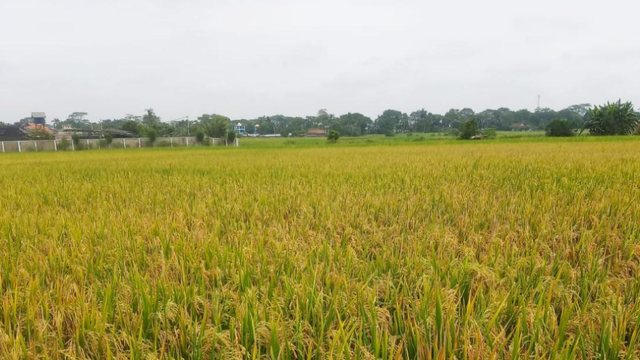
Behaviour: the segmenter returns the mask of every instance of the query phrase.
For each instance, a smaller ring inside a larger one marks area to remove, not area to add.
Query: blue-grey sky
[[[164,120],[215,112],[239,119],[275,114],[310,115],[323,108],[334,114],[358,111],[373,118],[388,107],[408,112],[421,108],[442,114],[451,108],[535,108],[537,94],[542,95],[541,106],[559,109],[577,103],[600,103],[621,98],[640,105],[640,3],[636,0],[547,0],[525,1],[501,0],[456,0],[451,1],[411,0],[179,0],[0,0],[0,121],[14,122],[34,111],[45,111],[49,119],[65,117],[75,111],[88,112],[91,120],[121,117],[128,113],[139,114],[151,106]]]

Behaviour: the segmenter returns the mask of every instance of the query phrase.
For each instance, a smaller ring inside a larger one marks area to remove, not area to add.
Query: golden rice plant
[[[569,141],[410,144],[314,148],[162,149],[69,153],[0,154],[0,358],[4,358],[255,359],[344,359],[638,358],[640,318],[640,140]]]

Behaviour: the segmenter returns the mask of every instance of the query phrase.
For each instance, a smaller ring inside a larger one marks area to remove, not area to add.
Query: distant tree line
[[[587,130],[590,135],[602,136],[605,135],[628,135],[633,134],[640,135],[640,113],[636,112],[631,102],[623,103],[619,100],[616,102],[590,108],[582,116],[582,125],[579,131],[581,133]],[[576,121],[565,118],[556,118],[546,124],[545,129],[546,136],[555,137],[568,137],[576,135]],[[461,139],[480,139],[494,136],[493,129],[486,129],[483,131],[479,128],[477,120],[472,117],[460,126],[458,137]]]
[[[320,110],[316,116],[298,117],[290,117],[279,115],[240,120],[246,127],[248,132],[262,134],[302,135],[310,129],[315,128],[338,131],[342,136],[357,136],[369,134],[384,134],[390,136],[400,133],[427,133],[432,132],[436,133],[447,132],[452,129],[459,129],[462,124],[472,119],[476,121],[481,129],[490,128],[502,130],[544,129],[546,125],[553,120],[559,118],[569,120],[577,129],[586,122],[586,117],[590,104],[580,104],[558,111],[547,109],[539,109],[533,112],[526,110],[513,111],[506,108],[502,108],[495,110],[487,110],[477,113],[468,108],[460,109],[452,109],[443,115],[432,113],[424,109],[417,110],[408,114],[394,109],[386,110],[374,120],[359,113],[350,113],[338,116],[329,113],[324,109]]]
[[[587,124],[593,124],[593,116],[613,116],[611,110],[606,111],[597,107],[592,108],[590,104],[577,104],[558,111],[547,108],[542,108],[531,111],[525,109],[514,111],[507,108],[489,109],[479,112],[469,108],[451,109],[443,115],[430,112],[422,109],[407,113],[392,109],[386,110],[374,120],[360,113],[349,113],[338,116],[330,113],[325,109],[320,109],[315,116],[295,117],[280,115],[264,116],[251,119],[238,119],[234,120],[219,114],[204,114],[194,119],[188,120],[184,118],[172,121],[164,121],[151,109],[147,109],[142,116],[127,115],[119,119],[108,119],[97,122],[88,120],[85,112],[74,112],[64,120],[55,119],[51,122],[56,129],[67,127],[79,129],[120,129],[140,137],[156,136],[165,137],[203,134],[212,137],[221,137],[230,132],[233,124],[241,122],[248,134],[280,134],[284,136],[300,136],[312,129],[334,130],[342,136],[359,136],[369,134],[383,134],[390,136],[400,133],[440,133],[458,130],[468,121],[473,120],[479,131],[487,129],[504,131],[517,130],[546,130],[551,125],[553,129],[581,129]],[[619,104],[629,107],[625,110],[637,116],[631,104]],[[592,126],[592,132],[600,131]],[[558,124],[556,120],[562,120],[563,124]],[[29,120],[22,118],[21,123]]]

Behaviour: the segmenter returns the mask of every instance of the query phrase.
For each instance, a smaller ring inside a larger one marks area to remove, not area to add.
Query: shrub
[[[54,135],[42,129],[36,129],[31,131],[30,130],[29,137],[30,139],[37,140],[52,140],[56,137]]]
[[[106,144],[109,146],[112,144],[113,140],[113,134],[109,133],[106,133],[104,136]]]
[[[337,142],[340,137],[340,133],[338,131],[334,130],[330,130],[328,135],[327,138],[328,142],[334,143]]]
[[[152,146],[154,145],[157,139],[157,133],[155,129],[150,129],[146,132],[147,140],[149,145]]]
[[[202,144],[204,140],[205,136],[205,135],[204,131],[200,130],[199,129],[196,133],[195,138],[196,136],[196,141],[198,144]]]
[[[171,147],[171,142],[167,140],[160,140],[162,141],[158,141],[156,145],[158,147]]]
[[[387,137],[394,137],[396,135],[394,130],[390,129],[390,130],[385,131],[384,135]]]
[[[545,135],[551,137],[569,137],[574,135],[572,123],[570,121],[561,119],[555,119],[547,124],[545,128]]]
[[[465,140],[470,139],[474,136],[478,134],[478,124],[476,120],[472,119],[465,122],[461,125],[459,130],[460,130],[459,138]]]
[[[236,138],[236,132],[232,130],[231,130],[227,132],[227,141],[229,144],[233,144]]]
[[[67,150],[71,147],[71,143],[67,138],[63,138],[57,146],[57,149],[62,151],[66,151]]]
[[[77,134],[73,134],[72,136],[72,140],[75,150],[82,150],[81,142],[79,141],[81,140],[79,135]]]
[[[487,128],[482,132],[486,139],[492,139],[496,138],[497,134],[497,132],[495,128]]]

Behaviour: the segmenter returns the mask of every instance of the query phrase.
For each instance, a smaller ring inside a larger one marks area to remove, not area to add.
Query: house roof
[[[31,115],[32,118],[46,118],[46,114],[43,112],[32,112]]]
[[[30,131],[38,129],[42,130],[50,134],[53,134],[53,132],[49,127],[37,124],[32,123],[28,123],[24,128],[26,130]]]
[[[326,131],[322,129],[311,129],[306,133],[311,134],[326,134]]]
[[[29,139],[27,135],[20,127],[12,125],[0,125],[0,141],[7,141],[24,140]]]

